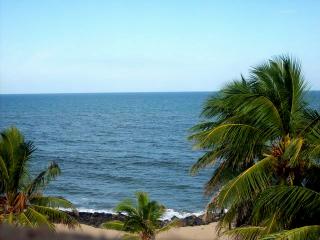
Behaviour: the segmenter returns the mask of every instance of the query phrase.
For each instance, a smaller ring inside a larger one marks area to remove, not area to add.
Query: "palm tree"
[[[25,141],[23,136],[17,128],[10,128],[1,133],[0,144],[0,223],[5,223],[35,227],[42,225],[48,226],[50,229],[54,229],[53,222],[59,222],[72,227],[77,224],[76,220],[64,212],[59,210],[59,208],[66,208],[75,210],[74,206],[68,201],[60,197],[53,197],[43,196],[42,191],[48,184],[52,180],[60,174],[60,168],[55,162],[51,163],[48,168],[43,171],[35,178],[31,178],[28,167],[32,154],[35,150],[33,143],[29,141]]]
[[[135,234],[139,234],[139,237],[132,235],[125,236],[128,239],[135,239],[150,240],[154,240],[156,233],[167,230],[174,226],[178,223],[174,221],[167,225],[163,227],[160,226],[160,218],[164,216],[165,211],[165,207],[157,202],[150,200],[147,193],[141,192],[137,192],[136,197],[137,199],[135,204],[130,199],[122,201],[116,208],[116,212],[123,213],[127,216],[126,217],[124,222],[118,221],[110,221],[103,224],[102,223],[102,227],[110,229],[120,230],[128,232]]]
[[[191,171],[194,175],[202,168],[213,166],[215,171],[205,187],[206,193],[214,195],[209,206],[228,210],[221,219],[219,227],[234,226],[228,233],[241,239],[306,239],[318,239],[320,232],[320,222],[318,217],[320,212],[320,116],[316,110],[311,109],[305,101],[306,85],[301,72],[300,64],[295,60],[287,56],[281,56],[272,59],[267,62],[252,69],[248,78],[243,77],[229,84],[216,94],[208,99],[203,109],[202,115],[206,120],[192,128],[193,133],[189,138],[195,142],[195,147],[205,151],[204,155],[193,165]]]

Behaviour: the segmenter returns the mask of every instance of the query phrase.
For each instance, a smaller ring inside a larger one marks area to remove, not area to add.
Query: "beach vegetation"
[[[225,233],[240,239],[319,239],[320,231],[320,114],[308,104],[307,96],[308,90],[307,85],[304,79],[299,61],[288,56],[277,56],[251,69],[248,77],[242,76],[227,85],[218,92],[214,94],[205,102],[202,112],[203,121],[192,128],[190,138],[194,143],[195,148],[205,152],[191,168],[191,174],[197,174],[202,168],[213,167],[213,174],[205,186],[205,192],[212,196],[208,211],[215,209],[228,209],[219,221],[219,230],[230,229]]]
[[[69,227],[77,226],[77,221],[66,213],[59,209],[64,208],[75,210],[73,204],[67,200],[61,197],[44,196],[43,191],[47,185],[59,175],[61,171],[57,163],[53,162],[49,164],[49,166],[33,178],[29,170],[29,165],[35,150],[34,144],[30,141],[26,141],[20,131],[16,128],[12,127],[1,132],[0,139],[0,223],[12,224],[18,226],[28,226],[32,227],[45,226],[54,230],[54,223],[60,223],[65,224]]]
[[[165,213],[165,207],[157,202],[150,199],[147,193],[141,192],[136,192],[136,200],[127,199],[123,201],[117,205],[116,210],[118,212],[126,215],[125,221],[109,221],[101,225],[103,228],[126,231],[131,234],[126,235],[124,239],[133,239],[150,240],[154,240],[157,233],[167,230],[175,226],[177,226],[178,222],[174,221],[166,225],[161,225],[161,219]]]

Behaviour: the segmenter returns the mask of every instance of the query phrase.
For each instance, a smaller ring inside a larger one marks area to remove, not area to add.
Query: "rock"
[[[207,212],[207,214],[200,215],[199,217],[203,219],[204,222],[208,223],[215,222],[219,221],[219,220],[223,215],[224,214],[220,211],[210,211],[212,212]]]
[[[95,227],[99,227],[102,223],[109,221],[115,220],[119,220],[123,221],[125,219],[125,215],[119,214],[102,213],[96,212],[92,213],[86,212],[80,212],[77,214],[70,212],[68,212],[68,213],[79,221],[79,223],[90,225]]]
[[[86,212],[72,213],[74,212],[68,212],[70,215],[77,219],[79,223],[86,224],[91,226],[98,227],[103,223],[109,221],[117,220],[124,221],[126,217],[125,215],[121,214],[102,213],[96,212],[92,213]],[[163,227],[164,226],[172,221],[176,220],[180,220],[180,226],[195,226],[207,224],[218,220],[220,216],[214,215],[209,218],[205,219],[204,220],[204,215],[202,215],[198,217],[194,215],[192,215],[185,218],[181,219],[177,218],[179,217],[174,216],[169,220],[167,220],[159,221],[159,225]]]
[[[182,222],[182,226],[196,226],[205,224],[205,223],[202,218],[198,217],[194,215],[190,215],[192,216],[189,216],[181,220]]]
[[[175,216],[174,215],[171,219],[171,221],[178,220],[179,220],[179,218]]]

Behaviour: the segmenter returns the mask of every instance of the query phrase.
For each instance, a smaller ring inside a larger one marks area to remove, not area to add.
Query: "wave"
[[[166,209],[166,211],[164,215],[161,219],[162,220],[169,220],[173,217],[176,217],[180,219],[186,218],[186,217],[194,215],[198,217],[199,216],[204,214],[204,211],[194,212],[178,212],[172,209]]]
[[[169,220],[173,218],[174,217],[178,217],[176,218],[182,219],[193,215],[198,217],[199,216],[204,214],[204,211],[195,212],[191,212],[179,211],[181,212],[176,211],[173,209],[166,209],[166,211],[164,215],[161,219],[162,220]],[[117,214],[113,209],[99,210],[95,209],[83,208],[79,208],[77,209],[79,212],[98,213],[102,213]]]

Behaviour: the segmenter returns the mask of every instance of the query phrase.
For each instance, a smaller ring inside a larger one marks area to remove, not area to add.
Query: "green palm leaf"
[[[269,156],[258,162],[251,167],[246,170],[238,176],[224,185],[219,194],[216,200],[216,204],[220,207],[227,208],[231,205],[245,200],[252,199],[255,195],[263,190],[269,186],[271,174],[270,176],[270,168],[272,164],[275,159],[271,156]]]
[[[165,214],[165,208],[156,201],[151,201],[146,193],[142,192],[136,192],[136,201],[134,202],[129,199],[124,200],[117,205],[116,210],[125,214],[126,216],[124,222],[116,221],[110,221],[102,224],[101,226],[105,228],[120,230],[126,231],[132,233],[138,233],[144,239],[152,239],[155,235],[161,228],[159,225],[160,218]],[[172,226],[170,226],[164,226],[168,228]]]
[[[265,231],[265,227],[255,226],[243,226],[245,227],[240,227],[230,230],[224,232],[224,234],[234,237],[237,239],[246,240],[254,240],[258,239],[261,234]]]
[[[52,162],[48,167],[48,168],[40,173],[26,188],[27,189],[26,191],[29,196],[37,191],[42,190],[50,181],[54,179],[59,175],[60,175],[61,171],[58,165],[54,162]]]
[[[69,201],[61,197],[53,197],[39,196],[35,196],[37,197],[33,197],[30,201],[31,204],[39,205],[40,206],[44,206],[52,208],[60,208],[71,209],[74,211],[76,211],[76,209],[73,204]]]
[[[32,225],[36,227],[43,226],[45,226],[52,230],[54,230],[54,225],[48,220],[46,216],[40,213],[36,210],[31,207],[28,207],[24,213],[27,218]]]
[[[0,204],[1,214],[0,218],[7,223],[18,225],[24,225],[36,227],[44,225],[54,230],[54,226],[51,221],[60,222],[64,223],[70,226],[74,226],[76,221],[68,215],[58,210],[57,208],[67,208],[75,210],[74,206],[68,201],[62,198],[46,197],[42,196],[42,191],[46,185],[60,173],[60,167],[55,163],[51,163],[48,168],[31,181],[27,162],[31,159],[31,155],[35,149],[32,143],[24,140],[24,137],[17,128],[10,128],[1,132],[0,143],[0,188],[1,200]]]
[[[305,239],[312,240],[318,240],[320,235],[320,225],[313,225],[309,226],[306,226],[289,230],[287,230],[280,232],[268,235],[262,237],[261,240],[307,240]]]
[[[264,190],[259,196],[255,204],[253,211],[254,220],[258,222],[266,216],[269,216],[280,210],[281,216],[284,221],[290,222],[295,217],[302,217],[297,215],[297,213],[309,214],[309,216],[315,215],[320,212],[320,193],[311,190],[304,187],[292,186],[273,186]]]
[[[115,220],[113,221],[109,221],[102,224],[101,225],[102,228],[116,230],[121,231],[125,231],[124,227],[124,223],[121,221]]]
[[[23,226],[33,227],[33,225],[28,218],[24,212],[20,213],[18,216],[18,220],[19,224],[21,224]]]
[[[282,158],[285,159],[289,159],[289,165],[292,167],[296,167],[299,163],[299,159],[298,157],[301,151],[303,143],[303,139],[302,138],[298,138],[296,139],[292,139],[290,143],[286,148],[284,153],[283,154]]]
[[[44,216],[47,216],[49,221],[57,223],[61,223],[66,225],[70,228],[72,228],[78,225],[77,221],[72,217],[68,214],[60,210],[55,209],[48,207],[40,206],[36,205],[32,205],[30,208],[36,211]]]
[[[193,166],[191,170],[192,174],[198,173],[201,169],[208,167],[214,167],[213,173],[205,188],[206,192],[215,196],[211,203],[217,208],[229,210],[220,218],[219,228],[225,227],[249,225],[264,228],[263,235],[305,225],[318,224],[317,215],[320,211],[318,196],[320,189],[320,115],[317,111],[310,108],[305,100],[306,84],[302,75],[300,63],[295,59],[288,56],[280,56],[272,59],[251,69],[248,78],[242,77],[228,84],[222,89],[207,100],[203,107],[201,122],[191,129],[192,133],[189,139],[193,141],[196,149],[200,149],[204,153]],[[251,228],[242,230],[256,230]]]

